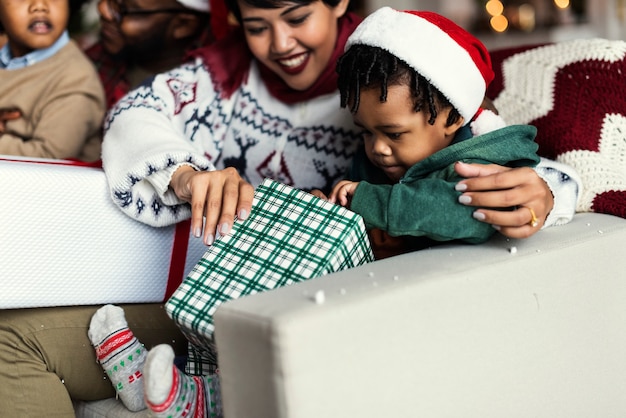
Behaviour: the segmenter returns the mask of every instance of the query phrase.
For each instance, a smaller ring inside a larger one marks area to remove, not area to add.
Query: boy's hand
[[[9,109],[5,108],[0,110],[0,134],[4,133],[6,129],[6,121],[18,119],[23,116],[22,115],[20,110],[16,109]]]
[[[241,178],[237,170],[231,167],[222,170],[208,171],[195,171],[191,166],[180,166],[172,176],[170,186],[179,199],[190,203],[192,212],[191,219],[191,230],[194,236],[198,237],[203,236],[203,240],[206,245],[212,245],[218,233],[224,235],[229,234],[236,215],[240,220],[245,220],[250,213],[254,194],[253,186]],[[204,227],[203,232],[203,218],[205,218]]]
[[[318,189],[315,189],[310,192],[310,193],[316,197],[327,201],[328,199],[328,198],[322,191]]]
[[[330,202],[338,204],[344,207],[349,208],[351,199],[354,194],[359,183],[346,180],[342,180],[334,187],[328,199]]]

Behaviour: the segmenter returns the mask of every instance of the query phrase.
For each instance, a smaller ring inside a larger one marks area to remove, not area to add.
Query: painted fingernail
[[[230,225],[227,223],[223,223],[220,227],[219,231],[221,235],[225,235],[229,233],[230,229]]]
[[[239,212],[238,217],[242,221],[247,219],[248,218],[248,214],[247,210],[243,209],[242,208]]]
[[[193,232],[194,237],[199,238],[201,235],[201,229],[200,227],[196,227]]]
[[[458,199],[459,203],[464,204],[470,204],[472,201],[471,197],[466,195],[460,195]]]
[[[502,228],[498,225],[491,225],[495,230],[500,231],[501,229]]]
[[[481,212],[476,211],[472,213],[473,218],[474,218],[480,221],[484,221],[486,218],[485,214]]]
[[[205,240],[205,245],[210,246],[214,243],[214,236],[212,234],[208,234]]]
[[[455,190],[458,191],[462,192],[467,190],[467,185],[463,183],[457,183],[455,186]]]

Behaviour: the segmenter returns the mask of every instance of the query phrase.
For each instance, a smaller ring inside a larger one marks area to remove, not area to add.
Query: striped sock
[[[147,352],[128,327],[122,308],[111,305],[105,305],[94,314],[91,320],[88,335],[95,349],[97,359],[107,374],[123,404],[131,411],[139,411],[146,408],[143,393],[143,380],[142,369],[147,356]]]
[[[173,365],[174,353],[169,345],[164,344],[154,347],[148,355],[144,369],[145,379],[145,394],[147,406],[152,412],[153,416],[160,418],[168,418],[191,417],[195,418],[222,417],[222,409],[218,375],[202,376],[190,376],[181,372]]]

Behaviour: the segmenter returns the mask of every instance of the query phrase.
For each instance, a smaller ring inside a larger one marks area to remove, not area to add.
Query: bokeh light
[[[498,16],[493,16],[490,20],[490,24],[493,30],[497,32],[501,33],[507,30],[508,26],[508,20],[505,16],[501,15],[496,15]]]
[[[561,9],[565,9],[569,7],[570,5],[570,1],[568,0],[554,0],[554,4],[559,8]]]
[[[527,31],[531,31],[535,28],[536,22],[535,11],[534,7],[530,4],[522,4],[518,9],[518,17],[519,21],[518,23],[521,30]]]
[[[497,16],[502,14],[504,9],[504,7],[501,1],[499,0],[489,0],[485,5],[486,11],[492,16]]]

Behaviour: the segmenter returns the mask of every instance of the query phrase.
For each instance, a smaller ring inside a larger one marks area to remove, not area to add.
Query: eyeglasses
[[[140,9],[134,10],[129,10],[125,4],[120,0],[105,0],[105,2],[113,20],[120,25],[125,16],[132,15],[148,15],[162,13],[187,13],[201,15],[207,14],[200,11],[190,9],[178,8],[167,8],[144,10]]]

